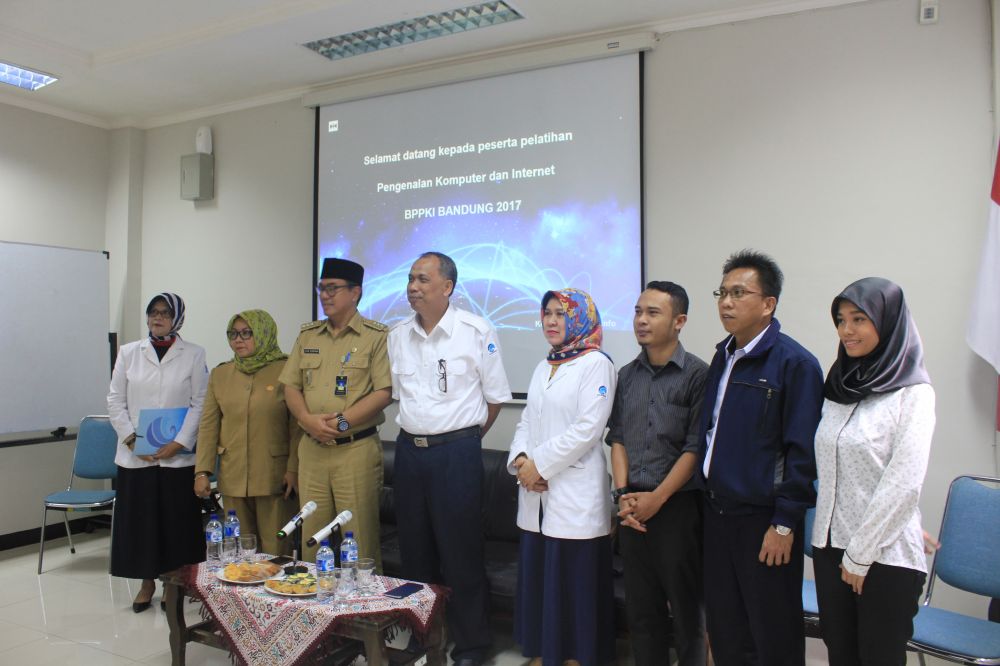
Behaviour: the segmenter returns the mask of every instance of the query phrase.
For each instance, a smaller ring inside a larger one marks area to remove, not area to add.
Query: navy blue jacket
[[[817,359],[794,340],[781,332],[778,319],[774,319],[765,334],[749,354],[737,361],[731,373],[719,416],[708,480],[704,479],[707,491],[719,498],[721,503],[738,509],[773,508],[772,523],[792,527],[799,525],[807,508],[816,503],[813,482],[816,478],[814,439],[823,401],[823,375]],[[701,453],[698,471],[702,470],[707,448],[706,436],[710,427],[720,380],[726,364],[726,345],[731,337],[720,343],[710,366],[706,383],[700,430]]]

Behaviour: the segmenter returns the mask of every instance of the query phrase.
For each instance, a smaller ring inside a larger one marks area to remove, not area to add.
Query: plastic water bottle
[[[340,545],[340,557],[341,565],[346,562],[356,562],[358,559],[358,543],[353,537],[353,531],[347,531]]]
[[[340,545],[340,563],[342,570],[342,574],[338,590],[338,594],[345,598],[352,596],[356,589],[356,578],[358,554],[358,546],[357,542],[353,537],[353,531],[347,531]]]
[[[329,543],[329,540],[323,539],[316,555],[316,566],[317,600],[321,602],[334,596],[336,582],[334,577],[335,561],[335,554]]]
[[[224,537],[226,544],[225,550],[231,549],[237,559],[240,555],[238,551],[239,547],[238,543],[240,534],[240,522],[234,509],[230,509],[227,513],[223,526],[224,530]]]
[[[218,514],[212,513],[205,529],[206,547],[206,560],[208,568],[213,571],[221,568],[222,551],[223,533],[224,533],[222,523],[219,521]]]

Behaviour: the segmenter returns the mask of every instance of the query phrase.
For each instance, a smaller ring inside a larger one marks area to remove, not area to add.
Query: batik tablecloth
[[[347,598],[347,609],[340,610],[334,600],[319,603],[315,596],[298,598],[278,596],[267,592],[263,585],[240,585],[223,582],[203,564],[188,566],[188,592],[203,602],[203,615],[218,624],[236,662],[253,665],[298,664],[322,656],[324,643],[334,635],[338,624],[358,616],[396,614],[400,622],[419,636],[426,635],[435,614],[441,611],[444,597],[443,589],[425,585],[422,590],[402,599],[385,598],[382,593],[407,581],[390,577],[373,576],[373,596]]]

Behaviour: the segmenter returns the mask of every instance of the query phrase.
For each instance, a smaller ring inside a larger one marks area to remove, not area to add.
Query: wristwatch
[[[350,424],[342,414],[337,414],[337,430],[340,432],[345,432],[351,428]]]
[[[782,525],[775,524],[773,526],[776,532],[781,536],[788,536],[793,530],[789,527]]]
[[[617,504],[622,496],[631,490],[626,486],[624,487],[618,488],[611,491],[611,496],[613,503]]]

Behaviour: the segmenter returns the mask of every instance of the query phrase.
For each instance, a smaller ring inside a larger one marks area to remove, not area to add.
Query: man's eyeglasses
[[[227,336],[230,341],[234,341],[238,338],[244,340],[248,340],[253,337],[253,333],[252,329],[246,328],[247,329],[235,330],[227,330]]]
[[[447,392],[447,384],[446,359],[439,359],[437,367],[438,377],[438,382],[439,390],[445,393]]]
[[[344,284],[326,284],[318,283],[315,288],[318,294],[324,294],[328,296],[334,296],[338,290],[357,286],[350,283]]]
[[[730,290],[723,288],[713,291],[713,296],[720,301],[728,297],[735,301],[741,300],[745,296],[749,294],[756,294],[761,292],[747,290],[740,287],[736,287]]]

